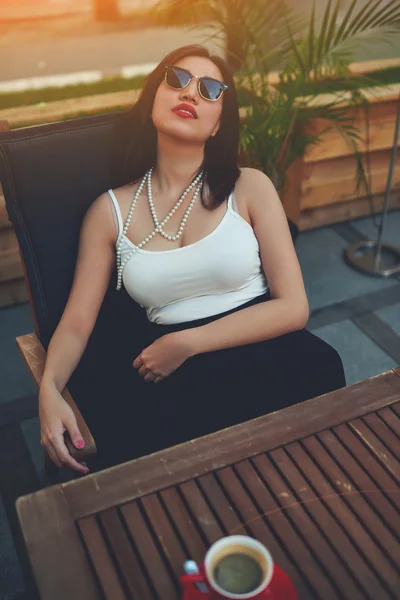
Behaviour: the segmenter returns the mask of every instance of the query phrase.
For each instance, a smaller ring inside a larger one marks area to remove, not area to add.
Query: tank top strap
[[[109,188],[108,192],[113,204],[117,218],[118,222],[118,240],[122,234],[123,230],[123,225],[122,216],[118,201],[113,190]]]
[[[236,198],[235,189],[231,192],[231,193],[228,198],[228,210],[230,210],[233,212],[238,212],[238,210]]]

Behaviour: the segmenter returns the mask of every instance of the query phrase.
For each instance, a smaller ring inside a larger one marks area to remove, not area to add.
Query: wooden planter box
[[[24,302],[28,299],[28,294],[24,280],[18,245],[16,237],[8,217],[5,205],[5,201],[0,182],[0,308]],[[0,122],[0,131],[8,129],[7,124]]]
[[[0,308],[24,302],[28,299],[28,295],[24,281],[17,240],[8,218],[5,206],[5,200],[0,187]]]
[[[370,171],[370,183],[372,199],[367,198],[363,189],[360,195],[356,190],[356,160],[340,133],[333,130],[324,135],[320,143],[316,146],[310,147],[303,158],[292,165],[288,175],[288,185],[282,197],[286,212],[299,225],[300,231],[371,214],[371,200],[375,212],[381,212],[387,182],[388,172],[392,151],[400,86],[396,85],[371,92],[369,100],[369,143],[367,147],[367,130],[365,108],[356,109],[356,125],[359,129],[362,138],[359,149],[363,156],[364,167],[368,173],[368,163]],[[390,208],[400,208],[400,153],[398,153],[392,185]],[[317,131],[327,127],[325,122],[316,120],[311,126]]]

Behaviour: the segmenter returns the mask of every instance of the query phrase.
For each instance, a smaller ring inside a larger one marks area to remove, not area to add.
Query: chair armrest
[[[16,342],[20,352],[38,388],[39,388],[43,375],[46,357],[46,352],[36,334],[32,333],[16,337]],[[67,388],[65,388],[61,394],[63,398],[71,408],[76,418],[78,427],[83,437],[86,446],[81,450],[76,449],[73,444],[67,431],[64,435],[67,448],[72,457],[78,460],[83,460],[97,453],[95,442],[87,425]]]

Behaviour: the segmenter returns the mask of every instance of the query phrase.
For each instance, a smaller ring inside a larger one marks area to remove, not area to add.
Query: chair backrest
[[[112,170],[113,137],[117,113],[29,127],[15,130],[0,132],[0,176],[8,213],[18,239],[31,290],[31,304],[37,323],[40,340],[46,349],[65,308],[72,282],[77,254],[80,226],[85,213],[92,202],[103,192],[117,185]],[[78,371],[86,378],[88,369],[100,370],[99,355],[115,359],[115,353],[107,351],[107,345],[111,348],[118,343],[121,349],[122,339],[130,339],[132,356],[140,345],[140,329],[144,322],[144,310],[129,297],[123,288],[120,293],[115,291],[116,273],[114,273],[93,333]],[[135,331],[133,340],[130,333]]]

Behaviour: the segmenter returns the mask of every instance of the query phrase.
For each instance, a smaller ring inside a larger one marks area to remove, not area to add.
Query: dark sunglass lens
[[[203,78],[200,83],[201,87],[201,94],[207,99],[211,100],[215,100],[219,98],[224,90],[223,85],[219,81],[209,78],[211,79]]]
[[[172,87],[179,89],[186,86],[190,78],[189,74],[187,72],[175,67],[170,67],[167,71],[167,83]]]

